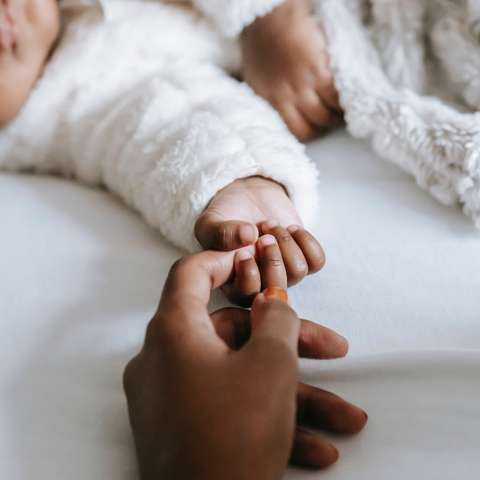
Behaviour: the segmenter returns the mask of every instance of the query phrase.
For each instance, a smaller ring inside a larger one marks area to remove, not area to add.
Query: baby
[[[285,124],[298,139],[308,139],[323,129],[341,121],[341,111],[331,74],[323,35],[311,17],[309,0],[263,0],[259,2],[198,0],[192,1],[88,0],[0,0],[0,169],[62,174],[90,185],[103,185],[123,199],[172,242],[192,252],[201,247],[229,250],[253,246],[260,234],[273,234],[279,242],[291,286],[323,266],[325,256],[318,242],[303,228],[302,219],[307,222],[314,217],[317,200],[317,171],[303,152],[303,146],[285,129]],[[259,278],[254,284],[233,289],[231,299],[248,304],[261,287]],[[229,76],[240,67],[250,88]]]

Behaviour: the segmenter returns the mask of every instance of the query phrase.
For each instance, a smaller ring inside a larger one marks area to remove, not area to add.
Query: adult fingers
[[[312,434],[299,429],[297,429],[295,433],[294,442],[290,458],[290,463],[301,466],[320,469],[329,467],[337,461],[339,456],[339,452],[335,447],[324,440]]]
[[[220,214],[206,210],[198,219],[195,225],[195,236],[204,249],[213,249],[223,251],[231,251],[254,244],[258,237],[258,230],[256,226],[248,222],[233,220],[226,221]]]
[[[327,359],[340,358],[346,356],[349,347],[346,339],[332,330],[307,320],[301,319],[300,325],[299,342],[299,356],[304,358]]]
[[[322,269],[325,264],[326,258],[323,249],[315,237],[308,232],[308,231],[297,225],[292,225],[286,228],[302,251],[308,264],[308,274],[312,274],[317,272]]]
[[[297,397],[297,421],[310,427],[326,430],[339,433],[355,434],[362,430],[366,423],[368,418],[365,412],[332,393],[303,383],[299,383]]]
[[[289,287],[297,284],[308,274],[309,268],[306,260],[300,248],[286,229],[280,226],[278,222],[274,220],[269,220],[261,225],[262,232],[266,234],[270,234],[274,236],[279,246],[287,275],[287,281]]]
[[[244,307],[250,307],[256,295],[260,292],[261,284],[260,272],[254,259],[247,249],[243,249],[236,252],[234,261],[235,265],[233,282],[225,284],[222,288],[226,296],[231,302]]]
[[[304,358],[325,359],[330,359],[343,357],[347,354],[348,348],[348,343],[345,338],[335,333],[334,331],[310,321],[304,319],[300,319],[300,328],[298,342],[298,352],[299,356]],[[237,308],[228,307],[217,311],[210,315],[212,323],[218,336],[233,350],[239,350],[249,340],[251,331],[250,315],[250,311]]]
[[[257,241],[262,286],[262,290],[268,287],[277,287],[286,290],[287,288],[287,276],[283,260],[281,251],[274,236],[270,235],[264,235]]]
[[[298,317],[295,312],[285,301],[272,297],[266,297],[264,293],[260,293],[255,299],[250,313],[251,329],[250,339],[246,346],[246,350],[258,346],[260,351],[267,356],[273,355],[280,364],[283,359],[294,359],[296,368],[296,360],[298,357],[298,341],[300,322]]]
[[[217,334],[227,345],[231,350],[239,350],[248,340],[250,336],[250,311],[242,309],[230,307],[227,307],[210,314],[211,321],[215,329]]]
[[[168,275],[157,312],[147,330],[146,346],[150,339],[166,338],[171,341],[182,342],[204,335],[218,339],[209,317],[207,307],[210,296],[210,290],[224,284],[232,276],[234,263],[234,252],[225,252],[205,251],[200,253],[182,258],[173,265]]]

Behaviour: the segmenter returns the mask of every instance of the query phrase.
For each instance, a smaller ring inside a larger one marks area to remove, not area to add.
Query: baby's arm
[[[319,131],[336,125],[342,122],[342,111],[334,83],[324,36],[311,14],[309,0],[287,0],[263,17],[259,17],[243,31],[241,38],[243,53],[244,69],[243,73],[245,81],[261,96],[267,100],[280,114],[292,133],[300,140],[306,140],[313,137]]]
[[[234,80],[214,65],[201,61],[166,59],[147,75],[125,75],[125,60],[117,61],[118,50],[99,49],[98,45],[109,45],[110,26],[96,25],[94,37],[77,38],[75,24],[51,63],[18,117],[0,133],[0,168],[63,174],[90,185],[104,185],[138,211],[170,241],[192,252],[200,247],[193,234],[193,227],[199,217],[197,236],[203,247],[217,247],[218,231],[234,237],[242,224],[249,224],[254,233],[247,242],[239,245],[225,242],[225,250],[254,244],[263,222],[274,219],[284,229],[294,224],[302,226],[314,218],[318,198],[316,169],[276,112],[244,84]],[[300,267],[294,261],[290,281],[295,282],[306,273],[305,259]],[[251,3],[249,14],[257,14],[260,3],[266,8],[273,0]],[[215,221],[215,213],[223,218],[223,224]],[[83,32],[86,26],[79,22],[78,29]],[[233,12],[233,0],[220,5],[231,4]],[[139,69],[144,60],[138,59]]]

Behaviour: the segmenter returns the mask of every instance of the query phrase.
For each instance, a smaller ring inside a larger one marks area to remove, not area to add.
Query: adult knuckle
[[[206,273],[208,277],[212,277],[216,269],[221,269],[222,265],[219,259],[214,252],[210,251],[206,251],[200,256],[196,257],[196,261],[198,262],[198,266]]]
[[[286,320],[290,322],[295,323],[299,322],[299,318],[293,309],[286,303],[282,301],[278,300],[276,301],[264,302],[262,306],[262,313],[265,318],[277,317],[281,317]]]
[[[183,271],[189,269],[195,265],[196,259],[195,255],[189,255],[182,257],[175,261],[170,269],[168,277],[174,282],[176,282],[178,277],[181,276]]]
[[[123,388],[126,394],[129,394],[133,377],[135,373],[134,370],[135,370],[133,366],[132,367],[133,358],[127,365],[124,370],[123,374],[122,379]]]
[[[137,379],[138,381],[140,366],[140,357],[141,356],[137,355],[129,361],[124,370],[122,378],[122,383],[125,394],[129,398],[135,390],[135,386]]]
[[[161,314],[160,316],[151,320],[148,324],[146,328],[145,337],[145,346],[150,347],[157,344],[162,335],[162,323]]]
[[[191,256],[184,256],[186,257],[182,257],[174,262],[170,270],[172,274],[173,273],[174,274],[180,270],[187,264],[189,263],[190,257]]]

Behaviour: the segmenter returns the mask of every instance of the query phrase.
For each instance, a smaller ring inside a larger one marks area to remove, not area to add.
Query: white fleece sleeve
[[[208,17],[211,19],[222,34],[228,37],[232,37],[237,35],[247,26],[254,21],[256,17],[264,16],[285,0],[193,0],[194,5]]]
[[[89,185],[104,185],[139,212],[171,242],[189,251],[199,250],[199,245],[193,234],[195,221],[215,194],[236,179],[256,175],[261,175],[275,180],[285,186],[303,221],[307,224],[314,214],[317,203],[317,170],[304,153],[304,147],[290,134],[277,113],[248,87],[230,78],[220,69],[208,64],[173,62],[164,65],[163,73],[150,76],[112,94],[111,79],[103,84],[100,76],[72,92],[58,105],[42,100],[52,96],[38,88],[19,118],[0,134],[0,167],[13,170],[28,169],[72,176]],[[49,119],[37,113],[49,109]]]

